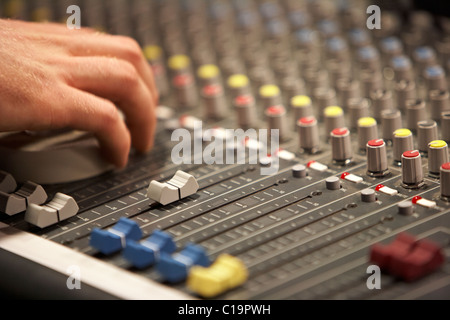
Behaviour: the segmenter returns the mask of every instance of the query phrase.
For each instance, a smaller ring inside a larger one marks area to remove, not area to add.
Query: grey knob
[[[400,111],[398,110],[390,110],[390,111],[383,112],[381,121],[382,129],[382,138],[386,141],[393,141],[394,132],[398,129],[402,128],[403,127],[402,120],[402,115]]]
[[[371,92],[382,88],[382,76],[380,72],[378,71],[363,69],[360,73],[362,90],[363,96],[367,98],[370,98]]]
[[[376,194],[375,190],[371,189],[365,189],[361,191],[361,200],[368,203],[375,202],[376,200]]]
[[[449,162],[448,147],[447,143],[442,140],[431,141],[428,145],[428,167],[430,175],[439,176],[440,170],[441,165],[445,163]]]
[[[329,190],[339,190],[341,187],[341,183],[339,178],[334,176],[333,176],[326,179],[326,188]]]
[[[194,79],[191,74],[186,73],[184,74],[179,74],[174,77],[172,81],[173,86],[175,91],[176,103],[179,108],[191,108],[195,107],[198,101],[198,97],[197,92],[195,85]]]
[[[388,172],[388,163],[387,159],[386,146],[385,142],[381,139],[375,139],[377,140],[372,140],[367,143],[366,151],[367,155],[367,174],[370,176],[385,176]]]
[[[440,179],[441,185],[440,183],[441,192],[441,196],[444,200],[449,201],[450,201],[450,162],[446,162],[448,163],[443,164],[440,169]]]
[[[0,172],[0,191],[8,194],[14,192],[17,188],[17,184],[15,180],[11,174],[1,171]]]
[[[397,107],[402,111],[406,109],[406,102],[409,100],[416,99],[416,86],[414,81],[402,80],[395,84],[394,91],[395,89],[397,100]]]
[[[410,201],[402,201],[397,205],[399,214],[404,215],[412,215],[414,212],[414,207],[412,202]]]
[[[433,65],[435,66],[430,66],[426,68],[424,72],[424,76],[428,90],[445,90],[447,87],[446,77],[444,69],[441,66],[437,65]]]
[[[394,161],[397,165],[401,164],[402,158],[402,154],[406,151],[414,149],[412,132],[408,129],[402,128],[403,129],[398,129],[394,132],[393,149],[393,155]]]
[[[286,113],[286,112],[285,108],[281,105],[276,105],[274,106],[268,107],[265,112],[266,117],[268,121],[268,128],[270,131],[275,130],[277,130],[274,132],[278,132],[278,135],[281,141],[282,140],[286,137],[287,132]]]
[[[336,83],[336,91],[337,95],[339,98],[339,103],[343,106],[344,110],[347,108],[349,99],[356,98],[360,96],[360,88],[359,81],[353,79],[347,78],[342,78],[344,79],[339,79]]]
[[[424,177],[422,167],[422,159],[419,150],[410,150],[412,151],[407,151],[403,153],[402,158],[402,179],[403,185],[409,188],[414,188],[418,187],[423,183]]]
[[[406,125],[410,130],[415,131],[417,130],[418,126],[418,122],[422,121],[427,119],[426,109],[426,105],[424,100],[418,99],[414,100],[408,100],[406,103]]]
[[[448,143],[450,143],[450,111],[446,111],[448,112],[443,112],[441,116],[441,131],[442,139],[446,141]]]
[[[428,153],[428,144],[432,141],[437,140],[438,136],[438,129],[437,124],[435,121],[431,120],[424,120],[426,121],[422,121],[418,122],[418,129],[417,134],[418,148],[420,152],[424,153]]]
[[[299,140],[300,148],[309,153],[316,153],[320,148],[319,134],[318,125],[316,118],[312,116],[308,117],[305,117],[298,120],[297,125],[299,136]]]
[[[329,106],[324,109],[325,135],[328,136],[333,129],[346,127],[345,126],[345,124],[344,113],[341,107],[337,106]]]
[[[323,119],[323,114],[326,107],[334,105],[337,103],[335,90],[327,88],[318,88],[313,91],[313,98],[314,104],[317,110],[317,114],[319,119]]]
[[[293,177],[298,178],[302,178],[306,177],[307,173],[306,170],[306,166],[305,166],[301,164],[297,164],[299,165],[295,165],[292,169]]]
[[[359,118],[358,123],[357,131],[358,133],[358,141],[359,149],[365,151],[366,149],[366,145],[368,141],[376,139],[379,137],[378,132],[377,121],[373,118],[369,117]]]
[[[255,100],[251,94],[247,94],[245,95],[240,95],[235,98],[233,104],[235,108],[237,119],[238,126],[245,129],[254,126],[256,118],[256,109]]]
[[[337,128],[332,131],[330,135],[331,139],[330,141],[332,149],[332,158],[336,163],[341,164],[346,164],[350,162],[353,156],[351,145],[350,131],[346,128]]]
[[[417,47],[414,51],[412,56],[417,65],[419,73],[422,74],[427,67],[435,65],[437,59],[436,54],[433,48],[427,46],[423,46],[421,47]]]
[[[411,60],[406,56],[403,55],[395,57],[391,60],[391,66],[394,71],[394,76],[396,81],[407,80],[413,80],[413,70]]]
[[[369,103],[367,99],[365,98],[353,98],[348,100],[347,111],[349,115],[350,127],[351,129],[357,128],[359,118],[368,117],[369,115]]]
[[[450,96],[448,91],[444,90],[433,90],[429,92],[430,100],[430,108],[431,118],[436,121],[440,121],[441,119],[441,115],[443,112],[450,111]]]
[[[228,111],[227,102],[225,98],[224,91],[221,85],[215,84],[211,84],[203,87],[201,91],[201,95],[204,102],[205,112],[206,117],[210,119],[223,119],[227,115]]]
[[[387,110],[392,110],[393,108],[393,103],[392,92],[390,91],[380,89],[371,92],[370,97],[372,101],[372,111],[375,119],[381,119],[382,113],[386,111]]]

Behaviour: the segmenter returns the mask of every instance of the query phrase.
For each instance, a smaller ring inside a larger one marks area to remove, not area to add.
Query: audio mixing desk
[[[450,299],[450,164],[448,146],[450,142],[450,105],[447,76],[450,66],[450,19],[405,7],[402,11],[381,7],[381,29],[369,29],[367,9],[370,4],[362,1],[190,1],[119,1],[6,1],[0,1],[1,15],[20,19],[66,21],[68,5],[79,4],[83,24],[136,38],[153,69],[161,97],[155,146],[147,156],[132,151],[127,168],[115,170],[98,157],[96,143],[90,135],[78,132],[7,134],[0,139],[0,290],[5,297],[33,298],[210,299]]]

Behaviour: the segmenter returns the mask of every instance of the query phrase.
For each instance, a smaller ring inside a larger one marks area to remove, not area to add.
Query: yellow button
[[[341,107],[337,106],[329,106],[324,109],[324,113],[325,117],[335,117],[343,115],[343,110]]]
[[[197,266],[191,267],[187,281],[187,285],[189,289],[203,297],[208,298],[217,297],[218,295],[243,284],[248,279],[248,272],[246,267],[240,259],[227,254],[223,254],[217,258],[217,260],[208,268]]]
[[[445,141],[441,140],[434,140],[436,141],[432,141],[429,143],[429,147],[434,148],[443,148],[448,145],[447,144]]]
[[[211,79],[216,77],[220,74],[220,70],[219,69],[216,65],[209,64],[207,65],[200,66],[197,72],[198,77],[202,79]]]
[[[301,107],[310,106],[311,104],[311,100],[308,96],[302,95],[296,95],[298,96],[294,96],[291,100],[291,105],[294,107]]]
[[[187,286],[191,291],[196,293],[205,298],[211,298],[219,295],[227,290],[226,281],[222,277],[218,277],[214,272],[211,272],[206,268],[198,266],[193,266],[190,270],[189,275],[187,281]]]
[[[370,117],[363,117],[358,120],[358,125],[361,127],[370,127],[376,125],[377,125],[377,121],[374,118]]]
[[[231,76],[230,76],[228,80],[228,86],[231,88],[242,88],[248,86],[249,82],[249,81],[248,77],[242,74],[236,74]]]
[[[259,92],[261,97],[268,98],[277,96],[280,94],[280,90],[278,86],[274,85],[265,85],[261,87]]]
[[[220,264],[224,267],[228,268],[228,269],[233,271],[233,276],[229,278],[229,287],[234,288],[243,284],[247,280],[248,276],[248,272],[246,267],[241,260],[237,258],[227,254],[223,254],[217,259]]]
[[[394,131],[394,136],[402,137],[406,137],[412,135],[412,133],[409,129],[403,128],[402,129],[398,129]]]
[[[170,56],[168,63],[169,68],[173,70],[181,70],[186,68],[190,66],[190,59],[188,56],[184,55],[175,55],[171,57]]]
[[[145,47],[143,51],[144,51],[144,55],[146,58],[146,59],[150,61],[154,61],[160,59],[162,55],[162,49],[158,46],[153,45],[149,45]]]

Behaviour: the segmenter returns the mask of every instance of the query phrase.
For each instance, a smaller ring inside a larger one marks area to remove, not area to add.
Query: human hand
[[[130,38],[103,34],[90,29],[70,30],[64,25],[47,23],[42,24],[0,19],[0,132],[29,130],[34,131],[69,128],[94,133],[99,141],[105,157],[118,167],[123,167],[127,163],[129,151],[132,144],[138,151],[147,152],[153,147],[154,132],[156,125],[155,109],[159,99],[151,69],[144,57],[138,44]],[[126,123],[121,119],[117,107],[122,110],[126,118]]]

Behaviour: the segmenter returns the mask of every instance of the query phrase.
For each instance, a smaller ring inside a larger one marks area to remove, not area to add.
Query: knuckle
[[[139,84],[139,75],[135,67],[131,64],[125,61],[120,61],[119,64],[117,72],[118,72],[119,81],[128,89],[137,88]]]
[[[120,120],[121,122],[120,116],[118,110],[114,104],[110,102],[106,102],[99,111],[99,115],[101,120],[101,127],[106,128],[111,128],[117,126]]]
[[[143,56],[141,48],[137,41],[131,38],[122,36],[121,35],[120,40],[123,46],[124,53],[127,60],[134,64],[136,64],[142,61],[143,60]]]

